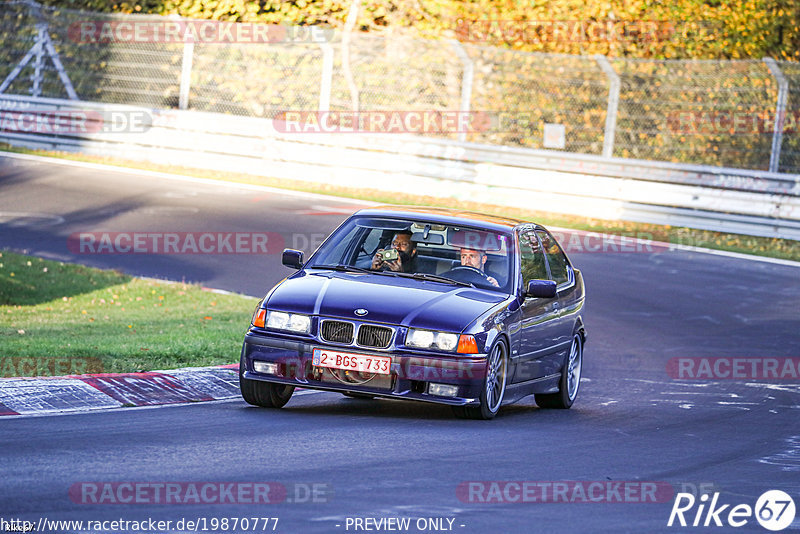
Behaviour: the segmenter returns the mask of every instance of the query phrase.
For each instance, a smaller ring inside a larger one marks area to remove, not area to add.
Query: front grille
[[[392,328],[370,325],[362,325],[359,329],[357,343],[362,346],[380,348],[385,348],[389,346],[393,332]]]
[[[326,320],[322,322],[321,337],[325,340],[330,342],[351,344],[354,337],[354,325],[351,323],[339,321]]]

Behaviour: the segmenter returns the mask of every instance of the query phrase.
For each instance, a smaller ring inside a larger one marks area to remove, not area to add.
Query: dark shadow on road
[[[209,279],[213,273],[208,268],[199,265],[191,258],[185,258],[174,255],[142,254],[101,254],[76,252],[68,243],[72,230],[93,231],[103,230],[108,220],[122,213],[133,211],[147,205],[147,199],[128,198],[124,200],[108,204],[98,209],[75,210],[62,215],[69,224],[54,224],[50,221],[30,221],[10,220],[0,223],[0,246],[6,249],[17,253],[104,269],[113,269],[134,276],[145,276],[168,279],[190,283]],[[62,296],[71,296],[85,292],[77,286],[70,292]],[[98,289],[94,287],[86,290]],[[25,301],[30,304],[35,302]]]

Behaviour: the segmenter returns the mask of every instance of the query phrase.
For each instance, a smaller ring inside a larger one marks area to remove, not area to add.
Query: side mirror
[[[282,264],[285,266],[297,269],[301,269],[303,265],[303,253],[304,252],[288,248],[283,250],[282,257]]]
[[[551,280],[529,280],[526,287],[525,295],[526,297],[549,298],[553,298],[557,295],[556,286],[556,282]]]

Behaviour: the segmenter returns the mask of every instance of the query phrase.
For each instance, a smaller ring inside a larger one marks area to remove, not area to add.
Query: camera
[[[397,260],[399,256],[399,252],[395,249],[387,249],[380,253],[380,258],[384,261],[392,261]]]

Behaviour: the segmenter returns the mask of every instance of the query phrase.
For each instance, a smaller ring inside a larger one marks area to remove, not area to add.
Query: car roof
[[[353,215],[360,216],[395,217],[441,224],[474,226],[495,231],[507,231],[520,224],[534,224],[524,220],[457,209],[419,206],[384,205],[361,209]]]

